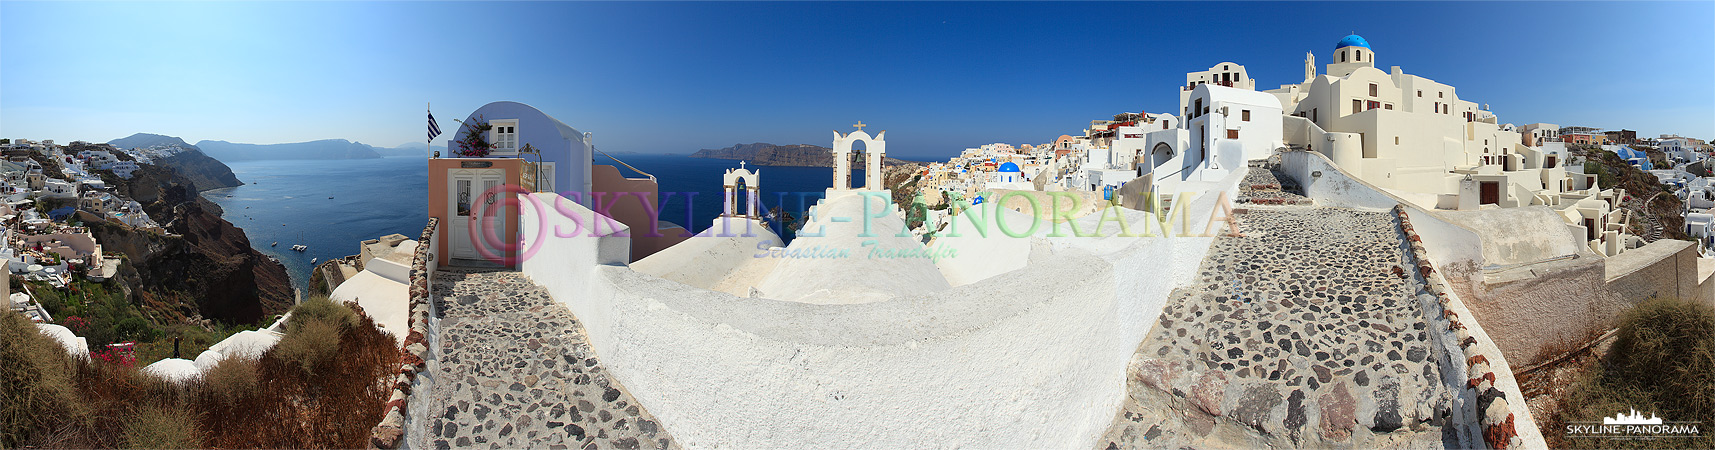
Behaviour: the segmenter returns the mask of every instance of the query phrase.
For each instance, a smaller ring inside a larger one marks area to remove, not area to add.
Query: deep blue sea
[[[226,163],[245,186],[206,191],[203,195],[223,207],[225,219],[244,229],[254,248],[278,258],[286,267],[296,287],[307,287],[311,258],[324,261],[358,253],[358,242],[397,232],[415,240],[426,223],[427,167],[420,155],[376,159],[319,161],[273,160]],[[691,158],[685,155],[623,154],[613,156],[658,178],[663,201],[661,219],[700,232],[720,213],[722,174],[740,162],[732,160]],[[777,205],[797,218],[832,185],[832,168],[805,167],[748,167],[760,171],[764,211]],[[642,177],[598,154],[594,163],[616,165],[626,177]],[[690,213],[687,220],[686,193],[693,193]],[[290,251],[293,244],[308,245],[307,252]],[[854,170],[852,178],[860,181],[864,171]]]
[[[270,160],[227,163],[244,186],[206,191],[203,195],[223,207],[225,219],[244,229],[253,246],[264,253],[278,258],[285,266],[298,289],[307,286],[312,257],[320,261],[357,254],[359,241],[397,232],[415,240],[426,224],[427,165],[420,156],[356,160]],[[289,250],[294,243],[308,245],[307,251],[301,253]]]
[[[740,168],[739,160],[692,158],[684,155],[639,154],[620,154],[613,157],[657,177],[662,202],[660,219],[683,226],[693,231],[700,231],[708,227],[719,214],[722,203],[722,176],[726,170]],[[780,167],[758,166],[746,164],[745,168],[759,172],[760,195],[764,213],[777,206],[797,218],[802,218],[802,212],[821,198],[832,184],[833,169],[824,167]],[[594,164],[615,165],[625,177],[642,177],[623,166],[613,163],[611,159],[598,154]],[[853,170],[851,177],[855,180],[862,180],[864,170]],[[690,202],[691,212],[687,214],[686,203],[687,193],[695,193]],[[782,233],[783,238],[790,240],[791,236]],[[676,193],[669,197],[668,192]]]

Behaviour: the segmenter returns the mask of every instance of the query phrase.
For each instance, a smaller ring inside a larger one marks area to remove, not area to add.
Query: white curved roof
[[[193,361],[177,358],[166,358],[142,368],[144,373],[156,376],[171,382],[181,382],[190,380],[200,376],[202,372],[198,368]]]
[[[37,323],[36,325],[41,332],[48,335],[53,338],[72,355],[87,358],[89,353],[86,339],[78,336],[66,327],[60,325]]]

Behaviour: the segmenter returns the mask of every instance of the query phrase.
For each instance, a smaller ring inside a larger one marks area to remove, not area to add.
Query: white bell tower
[[[858,130],[844,135],[834,130],[834,145],[832,151],[835,158],[834,179],[833,190],[853,190],[848,181],[850,174],[850,155],[853,142],[862,140],[865,145],[864,154],[866,175],[862,190],[884,190],[882,167],[885,156],[885,130],[872,137],[861,129],[865,126],[861,121],[854,125]]]

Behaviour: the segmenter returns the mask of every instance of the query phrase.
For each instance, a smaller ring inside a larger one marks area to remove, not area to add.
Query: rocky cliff
[[[190,181],[200,191],[243,185],[228,166],[202,152],[200,148],[189,144],[176,137],[144,133],[138,133],[125,138],[112,140],[107,143],[122,149],[160,147],[175,147],[179,149],[178,153],[154,161],[155,164],[171,168]],[[121,159],[130,159],[121,154]],[[79,150],[74,146],[72,150]]]
[[[195,149],[190,149],[169,157],[156,160],[155,163],[172,169],[192,183],[198,192],[215,189],[244,185],[232,172],[230,168],[223,163],[202,153]]]
[[[135,302],[157,316],[157,320],[190,318],[197,315],[230,323],[256,323],[270,315],[282,313],[293,304],[294,294],[284,267],[253,249],[243,231],[219,217],[218,207],[197,195],[195,184],[177,172],[160,166],[144,165],[129,179],[115,186],[115,192],[141,202],[149,216],[162,225],[168,233],[137,229],[83,212],[80,216],[108,254],[123,254],[128,261],[121,275]]]
[[[765,143],[753,143],[749,144],[736,144],[730,147],[719,149],[702,149],[689,156],[696,158],[743,160],[761,166],[830,167],[834,167],[834,157],[830,148],[804,144],[788,145],[777,145]],[[916,162],[887,157],[885,162],[888,166]]]

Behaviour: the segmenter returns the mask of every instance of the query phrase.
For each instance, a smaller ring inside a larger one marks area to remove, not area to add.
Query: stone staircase
[[[1255,208],[1241,221],[1242,235],[1217,237],[1192,283],[1175,290],[1128,369],[1128,400],[1097,448],[1459,448],[1467,446],[1469,433],[1457,434],[1449,423],[1452,393],[1443,377],[1436,331],[1424,316],[1423,280],[1407,269],[1402,233],[1391,213],[1297,206]],[[1253,166],[1258,185],[1269,185],[1271,171]]]
[[[1248,163],[1248,172],[1240,184],[1240,192],[1236,201],[1240,204],[1259,205],[1304,206],[1313,205],[1313,201],[1305,196],[1302,187],[1293,179],[1278,171],[1278,166],[1266,160],[1253,160]]]

